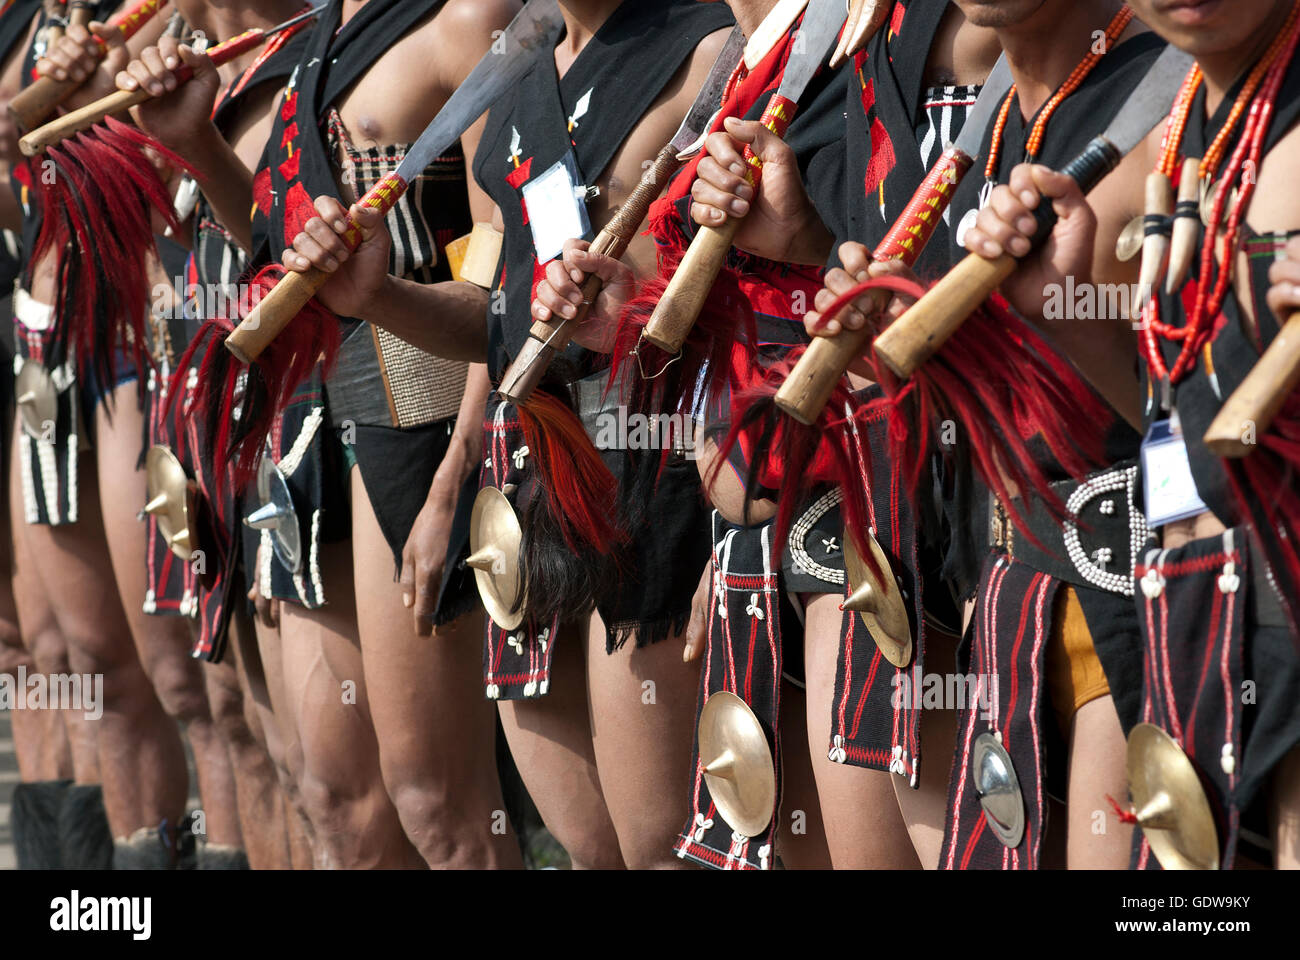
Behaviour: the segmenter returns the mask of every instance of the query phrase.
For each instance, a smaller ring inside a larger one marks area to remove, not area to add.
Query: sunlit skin
[[[165,622],[143,615],[145,527],[134,518],[145,497],[145,479],[134,463],[143,429],[133,383],[119,388],[110,399],[114,414],[110,421],[103,407],[85,414],[94,421],[98,450],[80,457],[79,522],[61,528],[15,524],[16,552],[36,575],[18,598],[21,619],[50,606],[56,630],[67,640],[67,660],[75,672],[104,673],[105,718],[98,725],[98,763],[109,822],[115,836],[125,837],[142,828],[179,822],[188,790],[184,756],[174,720],[187,726],[208,816],[209,840],[237,847],[240,837],[229,758],[212,721],[199,664],[188,657],[188,629],[180,618]],[[155,40],[166,23],[168,7],[124,47],[117,32],[98,26],[69,28],[62,41],[37,64],[39,73],[85,81],[64,107],[75,108],[112,91],[112,74],[136,52]],[[54,258],[33,265],[32,296],[45,303],[54,301]],[[97,490],[101,483],[115,492],[111,502],[105,502],[101,521]],[[108,40],[108,54],[98,62],[92,31]],[[136,451],[119,458],[113,451]]]
[[[1013,172],[1010,188],[1000,188],[967,239],[967,246],[985,256],[996,256],[1004,250],[1018,254],[1029,250],[1030,223],[1026,218],[1044,196],[1051,199],[1062,220],[1045,250],[1028,261],[1020,270],[1045,274],[1088,276],[1090,237],[1101,237],[1113,244],[1113,238],[1101,224],[1125,222],[1142,209],[1142,180],[1155,163],[1163,126],[1159,126],[1108,180],[1085,201],[1074,182],[1042,167],[1021,166]],[[1135,0],[1131,4],[1141,20],[1172,43],[1195,54],[1205,74],[1208,111],[1214,111],[1231,85],[1257,58],[1278,33],[1291,5],[1277,0],[1174,0]],[[1245,221],[1258,232],[1284,232],[1300,225],[1300,200],[1293,189],[1296,157],[1300,149],[1300,130],[1292,129],[1265,157],[1258,172],[1256,192]],[[1300,749],[1293,749],[1276,769],[1269,803],[1278,866],[1300,866]],[[1163,545],[1169,549],[1224,532],[1224,523],[1208,512],[1167,525],[1161,531]],[[1297,300],[1295,283],[1300,273],[1285,260],[1271,269],[1270,310],[1288,310]],[[1253,308],[1247,260],[1240,254],[1233,274],[1238,303],[1249,316]],[[1013,303],[1031,310],[1032,284],[1027,282],[1018,294],[1010,294]],[[1097,243],[1097,257],[1104,255],[1104,243]],[[1097,277],[1095,258],[1091,275]]]
[[[557,646],[551,694],[536,701],[499,704],[502,721],[519,769],[549,829],[569,852],[576,866],[678,868],[684,864],[671,855],[671,840],[680,826],[681,798],[662,784],[677,782],[689,759],[698,672],[681,664],[679,643],[671,641],[606,656],[604,627],[597,621],[565,627],[569,635],[585,642]],[[389,240],[376,215],[354,205],[349,212],[331,198],[319,198],[317,208],[323,217],[310,223],[283,259],[289,269],[305,270],[312,264],[335,275],[320,294],[323,302],[337,312],[370,320],[428,351],[454,359],[481,361],[486,354],[487,292],[469,283],[417,284],[386,276]],[[595,178],[602,193],[589,207],[594,224],[604,224],[640,181],[643,160],[654,156],[672,136],[726,39],[726,30],[706,38],[628,136],[608,167]],[[608,0],[562,1],[566,32],[555,51],[556,71],[562,76],[619,3]],[[653,240],[639,235],[630,246],[624,261],[647,270],[654,263]],[[365,229],[368,240],[352,255],[340,240],[346,211]],[[641,683],[654,680],[660,709],[628,713],[628,703],[639,703]],[[498,211],[477,218],[504,227]]]
[[[487,377],[479,367],[472,372],[452,441],[406,543],[401,582],[392,581],[392,558],[357,470],[351,478],[352,541],[325,547],[329,605],[318,611],[268,601],[251,588],[261,621],[257,633],[266,675],[263,711],[276,719],[281,775],[309,820],[319,866],[517,866],[520,858],[512,835],[490,835],[491,813],[503,806],[492,765],[479,762],[492,751],[492,710],[475,691],[478,660],[471,639],[479,635],[479,613],[434,630],[432,621],[455,500],[465,476],[478,462],[478,433]],[[413,142],[520,7],[516,0],[452,0],[393,45],[335,105],[357,148]],[[141,109],[140,120],[205,173],[222,168],[230,174],[203,177],[222,186],[208,197],[218,218],[246,245],[253,169],[271,127],[280,92],[269,90],[249,103],[228,144],[206,117],[219,80],[210,66],[177,94],[171,70],[181,60],[201,68],[202,58],[174,45],[159,45],[118,76],[119,88],[144,88],[164,98]],[[209,10],[216,35],[281,22],[301,11],[301,3],[248,4],[238,24],[229,22],[230,10]],[[471,182],[470,201],[476,220],[490,216],[490,205]],[[474,155],[482,123],[461,138],[466,157]],[[358,686],[357,705],[342,702],[337,690],[350,681]],[[342,6],[345,24],[365,5],[350,1]],[[296,239],[308,247],[319,219]]]
[[[1025,262],[1002,290],[1027,318],[1041,317],[1044,286],[1068,272],[1106,282],[1131,282],[1137,278],[1114,258],[1114,240],[1131,215],[1111,214],[1101,229],[1076,187],[1072,195],[1069,180],[1045,168],[1018,168],[1008,185],[998,188],[965,241],[967,248],[990,258],[1000,254],[983,229],[994,212],[1014,211],[1011,219],[1018,227],[1029,228],[1024,218],[1037,203],[1039,189],[1052,197],[1060,220],[1053,246],[1072,249],[1073,259],[1054,273]],[[1007,56],[1018,91],[1022,115],[1032,116],[1088,51],[1095,29],[1105,25],[1120,7],[1119,2],[1078,3],[1061,0],[955,0],[970,22],[994,31]],[[1096,797],[1107,791],[1122,790],[1124,782],[1124,740],[1110,697],[1091,701],[1074,715],[1069,733],[1071,782],[1066,827],[1066,863],[1072,867],[1124,866],[1128,855],[1128,829],[1111,830],[1104,838],[1091,835],[1090,820]],[[1134,355],[1136,348],[1124,317],[1103,331],[1062,328],[1046,330],[1130,420],[1137,420],[1136,381],[1130,364],[1116,362],[1116,356]],[[850,247],[839,251],[847,269],[832,272],[815,305],[821,312],[857,279],[907,271],[897,264],[870,264],[866,249]],[[831,319],[811,313],[805,326],[816,335],[829,335],[844,327],[861,328],[869,301],[859,300],[853,309]],[[1140,150],[1093,193],[1094,204],[1109,190],[1120,190],[1126,176],[1145,174],[1146,164]],[[896,317],[909,303],[896,297],[885,309]],[[1008,246],[1012,253],[1027,254],[1028,244]],[[1133,23],[1120,42],[1143,29]]]
[[[256,89],[249,96],[242,116],[234,123],[229,140],[223,138],[209,119],[218,89],[237,80],[261,52],[256,49],[216,70],[205,56],[165,35],[125,66],[115,77],[119,89],[145,89],[156,97],[132,110],[132,118],[144,131],[191,162],[204,185],[204,191],[218,216],[235,209],[246,215],[251,188],[251,171],[268,136],[278,91],[271,87]],[[243,843],[253,869],[291,867],[285,812],[285,798],[265,745],[264,724],[251,725],[246,716],[254,707],[244,699],[253,695],[249,673],[261,674],[256,645],[233,643],[222,663],[206,665],[203,676],[212,713],[232,762]],[[234,36],[249,29],[270,27],[293,16],[302,8],[296,0],[267,0],[222,6],[193,0],[177,0],[175,5],[191,29],[213,39]],[[194,71],[194,77],[182,86],[171,72],[183,63]],[[193,235],[188,224],[176,239],[187,244]],[[172,191],[179,184],[179,176],[169,171]],[[161,286],[175,281],[159,275],[155,279]],[[233,231],[245,249],[248,245],[247,237]],[[250,630],[240,630],[232,636],[252,635]]]
[[[946,768],[941,764],[924,767],[919,791],[890,775],[821,761],[830,737],[829,723],[842,618],[837,595],[819,594],[800,597],[806,608],[804,635],[807,691],[798,701],[783,699],[783,723],[796,730],[788,714],[799,707],[807,711],[796,726],[807,730],[813,782],[792,779],[792,803],[798,802],[796,786],[818,802],[830,861],[837,867],[884,868],[934,867],[938,862],[946,797]],[[709,136],[692,190],[692,217],[699,225],[718,226],[729,216],[744,217],[735,241],[737,247],[771,260],[821,264],[829,257],[832,240],[812,207],[790,147],[755,121],[727,120],[726,131]],[[533,309],[535,317],[569,316],[582,297],[579,285],[583,271],[599,274],[607,283],[586,324],[610,336],[622,305],[633,286],[631,272],[618,261],[590,253],[585,242],[568,243],[563,261],[552,262],[538,287]],[[998,54],[993,32],[971,27],[957,14],[949,14],[935,39],[927,72],[931,85],[981,83]],[[775,503],[746,500],[742,480],[727,468],[712,476],[717,448],[698,436],[699,468],[713,505],[731,522],[759,522],[774,515]],[[696,594],[684,657],[692,660],[702,655],[711,572],[706,567]],[[951,711],[934,710],[924,715],[922,735],[929,748],[943,754],[952,740],[955,718]],[[772,4],[732,4],[739,23],[750,36]],[[758,194],[744,181],[741,154],[747,144],[764,163]],[[937,634],[930,648],[937,663],[951,662],[951,647]],[[862,244],[845,244],[852,264]],[[790,838],[781,856],[790,857]]]

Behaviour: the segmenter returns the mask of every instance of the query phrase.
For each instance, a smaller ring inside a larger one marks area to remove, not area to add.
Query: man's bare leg
[[[112,563],[111,568],[139,658],[165,711],[184,727],[192,746],[208,841],[238,847],[240,839],[234,780],[226,748],[212,720],[200,664],[190,656],[191,639],[187,623],[180,617],[153,617],[143,612],[146,583],[147,526],[136,518],[147,497],[145,472],[137,467],[143,425],[134,383],[125,383],[113,390],[110,411],[101,402],[96,411],[96,457],[102,489],[112,489],[114,495],[102,503],[103,529]]]
[[[1293,747],[1285,756],[1274,771],[1269,789],[1270,793],[1270,821],[1275,853],[1274,864],[1277,869],[1300,870],[1300,747]]]
[[[1110,808],[1105,795],[1120,798],[1127,794],[1126,743],[1112,697],[1106,696],[1089,701],[1076,712],[1069,735],[1069,774],[1066,816],[1066,863],[1068,869],[1125,869],[1129,864],[1133,826],[1119,821]]]
[[[500,702],[499,707],[503,728],[519,773],[549,832],[567,851],[574,869],[618,869],[624,867],[617,834],[605,801],[597,768],[587,696],[584,624],[562,624],[553,654],[550,693],[540,698]]]
[[[103,676],[103,716],[92,724],[96,728],[100,775],[108,819],[115,836],[125,837],[144,827],[156,828],[164,819],[176,824],[184,811],[188,780],[183,750],[176,724],[165,714],[139,661],[117,591],[104,583],[104,573],[112,568],[100,521],[97,477],[89,458],[83,458],[80,473],[80,522],[60,527],[16,524],[15,536],[24,540],[23,555],[29,557],[33,579],[60,602],[51,605],[59,631],[67,642],[67,659],[71,672]],[[15,439],[14,471],[17,467],[17,443]]]
[[[61,711],[50,709],[14,709],[9,711],[15,756],[21,781],[28,783],[72,778],[72,757]],[[0,586],[0,608],[9,607],[8,616],[0,612],[0,676],[6,675],[13,691],[22,694],[18,681],[20,668],[27,676],[42,673],[33,654],[23,645],[13,611],[14,598],[8,589],[9,582],[5,580]]]
[[[61,632],[45,586],[40,580],[29,551],[28,539],[19,528],[11,537],[13,623],[19,628],[17,657],[13,661],[13,669],[25,661],[28,670],[47,676],[70,673],[67,644]],[[43,711],[62,731],[60,738],[66,747],[47,740],[60,753],[67,748],[69,765],[65,767],[61,760],[53,764],[43,750],[39,764],[42,771],[58,768],[54,777],[41,775],[40,779],[73,778],[77,784],[98,784],[100,778],[96,725],[85,718],[84,711]],[[7,519],[23,516],[21,492],[16,484],[10,484]],[[24,769],[22,720],[16,711],[11,715],[15,726],[15,743],[20,769]]]
[[[481,694],[483,613],[469,614],[423,638],[416,635],[410,610],[402,603],[403,585],[393,577],[392,555],[369,500],[358,468],[351,473],[353,550],[356,595],[366,600],[357,606],[362,658],[384,783],[408,837],[432,868],[501,868],[522,866],[518,843],[506,819],[504,832],[499,832],[505,807],[495,763],[495,709]]]
[[[836,869],[916,869],[921,867],[896,800],[892,774],[828,762],[813,764],[831,858]],[[830,739],[837,657],[840,651],[842,613],[837,595],[819,594],[807,604],[805,640],[809,746],[812,757],[824,756]]]
[[[593,612],[587,640],[587,684],[595,755],[602,792],[617,835],[622,857],[629,869],[682,869],[691,866],[673,854],[672,846],[684,822],[686,809],[684,785],[689,774],[700,674],[700,662],[682,663],[683,634],[640,648],[632,641],[612,656],[606,653],[605,627]]]
[[[914,848],[924,869],[937,869],[942,848],[948,800],[948,788],[957,727],[957,711],[946,703],[942,709],[924,709],[920,718],[920,738],[924,759],[920,765],[918,789],[912,789],[904,777],[892,777],[898,804]],[[955,669],[956,638],[932,629],[926,636],[925,666],[937,672],[947,672]]]
[[[280,606],[280,632],[288,697],[301,742],[303,767],[296,777],[305,810],[314,830],[317,865],[326,868],[418,868],[426,865],[403,832],[399,818],[382,784],[377,743],[370,715],[356,623],[356,605],[352,590],[352,562],[350,542],[322,546],[320,553],[322,580],[331,587],[328,605],[314,611],[288,602]]]
[[[315,863],[313,832],[303,804],[298,778],[303,770],[303,753],[294,712],[289,701],[284,674],[284,656],[278,622],[278,603],[271,623],[259,617],[253,622],[251,642],[255,643],[262,670],[260,689],[255,677],[250,677],[268,753],[274,766],[284,799],[289,860],[294,869],[312,869]],[[232,636],[238,638],[244,636],[238,615],[232,623]],[[251,639],[246,637],[240,641],[247,645]]]
[[[781,746],[783,790],[777,846],[778,853],[784,866],[793,869],[831,869],[831,864],[813,769],[816,759],[810,755],[808,743],[806,692],[784,679],[781,685]]]
[[[237,738],[232,740],[232,758],[239,795],[241,828],[252,869],[291,869],[292,863],[289,854],[285,798],[276,767],[269,753],[267,730],[256,698],[267,699],[265,680],[252,626],[243,610],[238,610],[232,619],[226,657],[232,665],[240,693],[241,728],[247,730],[252,745],[241,748],[234,747]]]

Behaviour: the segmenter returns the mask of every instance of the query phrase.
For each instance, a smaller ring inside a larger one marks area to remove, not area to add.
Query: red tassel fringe
[[[173,398],[179,394],[177,380],[189,369],[198,350],[206,350],[200,365],[192,412],[206,427],[215,476],[230,476],[236,495],[254,480],[265,442],[297,390],[321,363],[323,376],[328,376],[339,353],[342,333],[338,318],[313,299],[262,352],[256,363],[246,368],[234,359],[222,342],[234,328],[232,321],[221,318],[208,321],[193,340],[178,366],[169,395]],[[249,306],[256,305],[288,271],[281,265],[270,265],[259,271],[245,287]]]
[[[853,532],[867,530],[863,474],[871,470],[869,445],[853,441],[850,420],[856,420],[860,431],[883,410],[889,415],[890,459],[906,467],[905,488],[915,494],[924,480],[939,424],[951,420],[962,432],[960,449],[969,456],[978,475],[994,491],[1027,537],[1022,497],[1037,496],[1059,517],[1066,511],[1028,443],[1038,436],[1069,475],[1080,477],[1105,464],[1104,433],[1115,416],[1080,375],[996,294],[971,316],[943,348],[908,381],[899,381],[882,363],[874,362],[875,374],[886,396],[864,405],[840,383],[816,426],[805,426],[776,411],[772,398],[804,349],[793,351],[762,383],[733,401],[733,426],[723,446],[728,449],[765,417],[774,419],[754,448],[764,485],[782,489],[777,531],[788,530],[795,509],[818,484],[836,483],[845,491],[844,512]],[[882,276],[851,289],[824,313],[833,317],[862,294],[878,288],[919,298],[925,289],[903,278]],[[788,469],[798,472],[795,484],[782,483]]]
[[[156,212],[174,231],[178,231],[172,200],[147,151],[179,170],[189,170],[184,161],[132,126],[110,117],[105,124],[80,133],[47,151],[52,168],[33,169],[30,183],[44,216],[32,255],[33,264],[52,252],[60,259],[53,355],[61,360],[73,349],[83,378],[90,377],[104,389],[111,387],[114,355],[119,351],[131,358],[141,379],[152,362],[149,346],[149,257],[156,252],[152,214]]]
[[[1260,436],[1258,446],[1245,457],[1223,460],[1239,517],[1250,521],[1275,579],[1295,637],[1300,645],[1300,529],[1300,394],[1293,394],[1276,416],[1268,432]]]
[[[608,555],[628,537],[615,523],[617,508],[617,481],[595,448],[582,423],[573,411],[554,396],[538,390],[518,410],[523,435],[537,469],[539,484],[551,501],[553,515],[559,525],[566,545],[576,553],[589,548],[601,555]]]

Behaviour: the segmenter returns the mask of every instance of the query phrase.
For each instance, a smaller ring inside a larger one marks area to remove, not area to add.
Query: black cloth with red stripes
[[[487,314],[489,372],[497,383],[529,335],[533,294],[541,275],[523,189],[559,162],[568,162],[576,184],[589,187],[603,174],[637,124],[680,72],[704,37],[733,25],[730,11],[724,4],[701,4],[688,0],[655,3],[625,0],[596,31],[561,79],[556,72],[553,48],[538,49],[531,70],[493,105],[473,165],[475,179],[496,204],[504,221],[504,238]],[[683,629],[707,554],[707,519],[693,462],[667,450],[668,466],[652,498],[632,509],[629,497],[619,494],[618,506],[628,511],[629,542],[620,547],[614,577],[620,586],[595,599],[611,652],[630,639],[643,646]],[[578,412],[588,433],[595,441],[598,419],[618,415],[617,398],[598,395],[610,360],[574,345],[553,362],[540,389]],[[489,620],[486,639],[489,662],[513,636],[526,636],[530,645],[551,625],[527,622],[520,631],[503,631]],[[618,448],[598,452],[620,484],[640,455],[659,459],[659,449],[641,452]],[[522,516],[534,505],[533,465],[528,464],[510,496]],[[546,691],[539,677],[532,683],[488,683],[490,695],[506,699]],[[493,422],[518,420],[513,410],[498,411],[496,398],[490,401],[485,450],[502,439],[490,429]],[[493,468],[484,468],[481,483],[495,484]],[[515,443],[505,455],[530,453]],[[507,663],[497,669],[507,675],[520,674]],[[454,544],[463,560],[468,543]],[[603,224],[593,222],[589,240]],[[542,643],[555,643],[553,630]]]

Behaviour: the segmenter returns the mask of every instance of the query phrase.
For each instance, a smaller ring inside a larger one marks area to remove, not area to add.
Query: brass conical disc
[[[1157,726],[1144,723],[1135,726],[1128,737],[1127,768],[1129,791],[1144,834],[1162,868],[1218,870],[1219,866],[1219,844],[1215,820],[1195,767],[1175,741]]]
[[[1144,235],[1144,217],[1140,215],[1135,217],[1125,226],[1116,242],[1116,258],[1122,262],[1131,261],[1142,250]]]
[[[58,392],[48,371],[37,361],[25,360],[16,378],[14,386],[21,423],[25,433],[33,439],[52,439],[50,426],[57,420],[58,406]]]
[[[760,835],[772,819],[776,798],[775,767],[767,737],[757,717],[743,700],[729,692],[717,692],[710,696],[701,711],[698,728],[699,758],[705,769],[704,777],[711,796],[721,816],[734,831],[748,837]]]
[[[869,633],[888,662],[897,667],[905,667],[911,662],[913,650],[911,630],[905,603],[897,582],[892,575],[889,561],[873,536],[867,535],[869,545],[880,569],[887,572],[887,582],[878,582],[859,555],[853,538],[846,528],[843,536],[845,565],[852,592],[844,607],[862,614]]]
[[[156,518],[159,532],[175,555],[187,562],[192,558],[194,547],[191,524],[193,500],[193,489],[184,466],[169,448],[156,444],[149,449],[146,456],[147,512]]]
[[[523,586],[519,558],[522,535],[519,521],[509,501],[501,491],[493,487],[483,487],[477,496],[472,509],[470,535],[470,565],[473,569],[478,591],[488,615],[502,629],[513,630],[523,622],[525,616],[524,603],[515,608]]]

